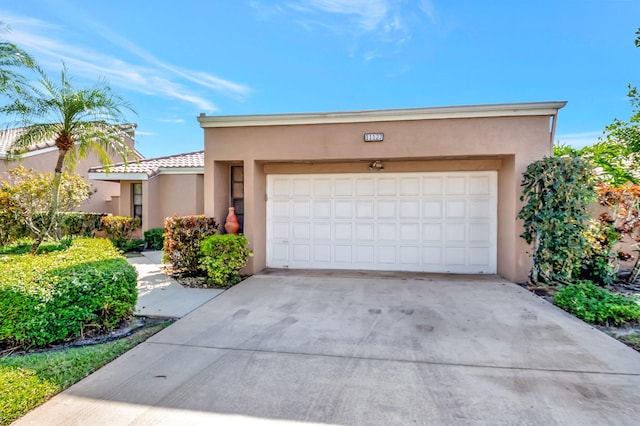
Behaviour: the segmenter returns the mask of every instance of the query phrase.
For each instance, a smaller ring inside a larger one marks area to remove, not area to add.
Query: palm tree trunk
[[[33,245],[31,250],[31,254],[35,254],[46,236],[49,235],[53,227],[55,221],[55,217],[58,209],[58,198],[60,185],[62,176],[62,171],[67,150],[59,150],[59,154],[55,169],[51,192],[51,201],[49,210],[44,222],[42,231],[41,231]]]

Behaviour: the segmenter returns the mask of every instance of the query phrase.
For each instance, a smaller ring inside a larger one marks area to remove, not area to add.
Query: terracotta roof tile
[[[120,163],[109,166],[109,173],[145,173],[150,177],[158,173],[161,169],[182,168],[204,168],[204,151],[198,151],[196,152],[186,153],[163,157],[141,160],[138,162]],[[89,169],[89,173],[107,173],[105,167],[100,166]]]

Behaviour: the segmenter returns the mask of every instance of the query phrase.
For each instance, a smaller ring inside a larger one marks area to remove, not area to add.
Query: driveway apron
[[[465,276],[424,274],[290,271],[272,271],[251,277],[203,305],[158,334],[25,416],[17,424],[71,425],[76,424],[150,425],[165,424],[365,424],[398,425],[414,424],[583,425],[588,424],[637,425],[640,418],[640,354],[514,284],[494,276]]]

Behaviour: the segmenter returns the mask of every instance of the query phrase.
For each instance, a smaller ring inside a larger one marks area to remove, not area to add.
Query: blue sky
[[[628,119],[631,108],[626,96],[628,82],[640,86],[640,50],[634,47],[635,32],[640,25],[640,0],[549,0],[527,1],[499,0],[295,0],[175,1],[5,0],[0,3],[0,19],[13,29],[2,36],[32,53],[52,77],[59,73],[63,60],[79,85],[103,78],[138,111],[129,120],[138,123],[137,147],[147,158],[203,149],[203,132],[196,119],[199,113],[223,115],[338,111],[566,100],[569,104],[560,112],[556,139],[578,147],[595,141],[612,118]]]

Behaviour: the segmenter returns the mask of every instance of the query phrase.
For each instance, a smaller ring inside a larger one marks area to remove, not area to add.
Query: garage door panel
[[[420,199],[414,199],[412,200],[401,200],[400,204],[399,219],[420,219]]]
[[[373,242],[375,240],[374,235],[375,235],[374,228],[374,223],[356,223],[355,226],[356,230],[355,237],[356,241],[369,241]]]
[[[445,183],[445,195],[466,195],[466,186],[467,178],[463,176],[457,176],[453,177],[447,175]]]
[[[422,177],[422,196],[443,196],[443,177]]]
[[[332,213],[332,204],[330,200],[314,200],[312,205],[313,213],[313,217],[316,219],[327,219],[331,217]]]
[[[399,194],[402,196],[420,196],[421,194],[420,181],[420,177],[414,176],[416,177],[403,177],[399,178],[400,184],[400,189]]]
[[[335,231],[334,236],[335,241],[352,241],[353,237],[353,224],[349,222],[350,223],[335,223],[334,226]]]
[[[396,248],[395,246],[382,246],[378,245],[377,248],[377,255],[376,259],[378,264],[394,265],[397,263]]]
[[[442,224],[438,223],[423,223],[422,241],[431,243],[444,241],[443,240]]]
[[[316,241],[331,240],[332,227],[329,221],[325,223],[322,222],[318,223],[313,223],[313,240]]]
[[[352,219],[354,215],[353,214],[353,202],[349,200],[336,200],[334,203],[335,217],[338,219]]]
[[[356,191],[355,195],[360,197],[365,196],[369,197],[374,195],[375,191],[375,180],[371,176],[366,178],[356,178],[355,183]]]
[[[397,216],[397,208],[396,210],[397,202],[394,200],[379,200],[377,203],[377,213],[376,215],[378,219],[395,219]]]
[[[399,237],[401,242],[414,241],[420,241],[420,225],[417,223],[399,223]]]
[[[357,264],[364,265],[370,265],[374,264],[374,245],[356,245],[355,248],[355,260]]]
[[[267,265],[271,267],[394,270],[466,273],[495,273],[496,265],[497,172],[443,172],[439,173],[382,173],[360,174],[286,175],[268,175],[267,182]]]
[[[397,193],[397,178],[384,178],[378,180],[377,192],[375,193],[379,196],[395,196]]]
[[[334,255],[334,265],[351,265],[353,262],[353,255],[352,257],[353,246],[349,245],[336,245],[334,248],[335,257]]]
[[[332,197],[332,179],[324,179],[320,178],[313,181],[313,193],[314,197]]]
[[[377,241],[386,242],[396,241],[398,233],[397,230],[397,225],[394,223],[379,223],[375,226],[377,226]]]
[[[445,203],[445,217],[448,219],[464,219],[467,217],[466,212],[466,200],[458,199],[448,200]]]
[[[439,219],[443,217],[443,200],[427,200],[423,202],[422,217],[426,219]]]

